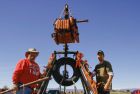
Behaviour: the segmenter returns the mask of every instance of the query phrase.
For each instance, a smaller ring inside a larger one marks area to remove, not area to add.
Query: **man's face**
[[[38,54],[36,53],[31,52],[30,54],[29,52],[28,58],[29,60],[34,61],[35,61],[35,57],[36,58]]]
[[[97,56],[99,61],[101,62],[104,61],[104,55],[99,53]]]

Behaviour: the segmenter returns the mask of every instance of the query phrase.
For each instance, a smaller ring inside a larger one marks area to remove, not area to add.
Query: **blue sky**
[[[55,19],[59,16],[66,3],[68,3],[74,17],[78,19],[88,19],[89,21],[88,23],[84,23],[78,24],[79,28],[80,38],[80,44],[70,44],[69,47],[70,50],[79,51],[83,52],[85,57],[84,58],[88,60],[89,63],[92,68],[89,70],[93,70],[95,66],[98,62],[96,54],[99,49],[102,49],[105,53],[105,58],[111,62],[113,67],[114,73],[115,75],[113,81],[113,89],[126,88],[140,88],[140,80],[139,82],[140,74],[139,76],[140,68],[140,36],[140,0],[58,0],[60,1],[52,0],[0,0],[0,88],[5,85],[12,86],[12,74],[16,64],[21,58],[24,58],[25,51],[29,48],[34,47],[40,51],[40,55],[38,56],[37,60],[42,70],[44,65],[46,65],[49,57],[51,53],[55,50],[63,50],[63,45],[56,45],[51,36],[53,32],[53,23]],[[54,87],[55,81],[51,81],[49,87]],[[80,82],[78,82],[77,85],[78,88],[82,88]]]

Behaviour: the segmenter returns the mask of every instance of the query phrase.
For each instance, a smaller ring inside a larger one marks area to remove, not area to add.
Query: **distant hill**
[[[116,91],[125,92],[133,92],[135,90],[140,90],[140,88],[129,88],[127,89],[115,89],[112,91]]]

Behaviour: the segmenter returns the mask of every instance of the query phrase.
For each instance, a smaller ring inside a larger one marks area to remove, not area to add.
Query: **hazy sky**
[[[113,89],[124,88],[140,88],[140,80],[139,82],[140,74],[140,14],[140,0],[58,0],[0,0],[0,88],[5,85],[10,86],[12,85],[12,74],[16,64],[20,59],[24,58],[24,55],[27,49],[34,47],[40,51],[37,61],[42,69],[44,65],[46,65],[49,57],[51,53],[55,50],[63,50],[63,45],[56,45],[51,36],[53,32],[53,23],[55,19],[59,16],[66,3],[68,3],[71,10],[73,16],[78,19],[88,19],[89,21],[88,23],[84,23],[78,24],[79,28],[80,38],[80,44],[70,44],[69,47],[70,50],[79,51],[83,52],[85,57],[84,58],[88,60],[89,63],[92,68],[89,70],[93,70],[95,66],[98,62],[96,54],[99,49],[102,49],[105,53],[105,58],[112,63],[113,69],[115,75],[113,81]],[[58,85],[53,85],[56,83],[52,80],[48,87],[58,87]],[[76,84],[78,88],[82,88],[80,82]]]

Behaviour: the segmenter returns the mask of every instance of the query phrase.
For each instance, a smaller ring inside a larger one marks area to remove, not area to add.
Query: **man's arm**
[[[23,71],[24,64],[24,60],[20,60],[17,64],[12,77],[13,84],[13,88],[16,90],[20,89],[19,88],[19,84],[20,76],[22,75]]]
[[[109,90],[110,88],[111,82],[112,84],[113,75],[109,75],[109,77],[106,84],[105,84],[104,88],[105,90]]]
[[[109,90],[110,89],[110,85],[111,85],[114,74],[113,71],[112,66],[109,62],[109,64],[107,64],[106,68],[107,66],[107,72],[108,76],[109,76],[107,81],[104,87],[105,90]]]
[[[23,72],[24,62],[23,60],[22,60],[18,62],[14,71],[13,74],[12,78],[13,84],[17,84],[18,83]]]
[[[96,73],[94,70],[92,73],[92,77],[93,77],[97,74]]]
[[[92,77],[96,76],[96,65],[94,69],[92,72]]]

